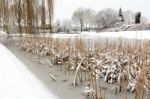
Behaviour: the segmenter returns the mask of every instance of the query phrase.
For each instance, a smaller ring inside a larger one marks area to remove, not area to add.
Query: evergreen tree
[[[123,13],[121,7],[119,10],[119,15],[118,16],[122,19],[120,21],[124,22],[124,18]]]
[[[135,16],[135,23],[138,24],[141,22],[141,12],[137,12]]]

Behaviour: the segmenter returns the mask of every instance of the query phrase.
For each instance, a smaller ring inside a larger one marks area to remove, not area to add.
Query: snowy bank
[[[31,73],[25,66],[25,65],[18,60],[8,49],[1,44],[0,45],[0,99],[59,99],[56,96],[47,90],[42,82],[36,78],[36,76]]]
[[[92,37],[105,37],[120,38],[135,39],[137,39],[141,40],[146,39],[150,40],[150,31],[123,31],[121,32],[102,32],[98,33],[94,32],[82,32],[82,35]]]

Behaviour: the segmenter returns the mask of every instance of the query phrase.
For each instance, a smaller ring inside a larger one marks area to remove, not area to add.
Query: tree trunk
[[[26,0],[27,6],[27,32],[30,33],[35,33],[34,30],[34,13],[33,4],[33,0]]]
[[[53,12],[54,1],[52,0],[46,0],[48,1],[48,5],[49,17],[49,27],[51,33],[52,31],[52,24]]]
[[[20,37],[22,32],[21,21],[21,0],[18,0],[18,5],[17,6],[18,12],[17,10],[18,18],[18,28],[20,35]]]
[[[80,22],[81,28],[81,33],[83,30],[83,24],[84,23]]]
[[[42,0],[41,13],[41,24],[42,30],[44,30],[46,25],[45,18],[46,20],[45,7],[45,0]]]

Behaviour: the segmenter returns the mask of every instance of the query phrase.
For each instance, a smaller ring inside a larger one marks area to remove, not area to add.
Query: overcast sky
[[[150,0],[54,0],[55,2],[55,11],[54,18],[55,20],[62,19],[66,19],[71,18],[74,11],[79,7],[91,8],[97,11],[99,11],[105,8],[112,8],[117,10],[121,7],[124,10],[130,10],[134,12],[141,11],[143,16],[146,16],[150,21]]]

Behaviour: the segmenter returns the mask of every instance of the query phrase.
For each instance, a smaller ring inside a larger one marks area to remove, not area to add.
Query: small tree
[[[95,15],[95,11],[89,8],[88,9],[86,8],[78,8],[73,14],[72,18],[73,22],[74,22],[78,24],[79,22],[81,31],[82,33],[84,26],[86,26],[86,30],[88,30],[87,28],[88,26],[90,29],[90,24],[91,26],[94,22],[93,23],[93,18]]]
[[[115,10],[108,8],[109,9],[105,9],[98,12],[95,18],[95,22],[98,27],[107,28],[113,27],[115,25],[118,20],[117,13]]]
[[[138,24],[141,22],[141,12],[137,12],[135,16],[135,23]]]
[[[94,20],[95,12],[93,9],[87,8],[89,9],[85,9],[84,12],[84,22],[86,26],[86,30],[91,30],[90,29],[93,24],[94,24]],[[89,26],[89,29],[88,28]]]
[[[57,21],[57,32],[61,32],[61,30],[60,21]]]
[[[79,23],[80,23],[80,27],[82,33],[83,30],[84,18],[84,12],[82,8],[78,8],[73,14],[72,18],[74,22]]]
[[[125,21],[124,19],[125,23],[130,24],[134,23],[135,21],[135,13],[131,12],[133,11],[128,10],[124,12],[123,13],[124,17]]]
[[[62,21],[62,27],[64,28],[64,32],[70,33],[68,32],[71,30],[72,26],[72,22],[73,21],[69,20],[66,19]]]

